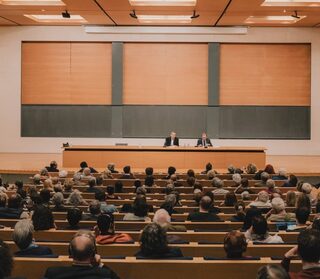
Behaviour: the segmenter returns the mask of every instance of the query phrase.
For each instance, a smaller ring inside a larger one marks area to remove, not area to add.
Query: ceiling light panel
[[[25,6],[65,6],[65,4],[63,1],[57,0],[0,0],[0,4],[5,5]]]
[[[320,7],[320,0],[266,0],[260,5],[263,6],[275,6],[288,7],[286,6],[292,7],[296,6],[305,7]]]
[[[197,0],[129,0],[130,5],[133,6],[196,6]]]
[[[43,23],[85,23],[87,22],[82,16],[78,15],[71,15],[71,17],[69,18],[65,18],[61,15],[31,15],[25,14],[24,16],[29,18],[35,21]]]
[[[300,16],[299,14],[299,18],[297,18],[290,16],[252,16],[248,17],[245,21],[246,24],[272,24],[276,23],[281,24],[292,24],[297,22],[303,19],[304,18],[306,18],[306,16]]]

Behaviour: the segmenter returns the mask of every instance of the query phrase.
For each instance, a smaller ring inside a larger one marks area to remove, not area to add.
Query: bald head
[[[76,234],[76,235],[72,240],[70,244],[70,251],[72,256],[74,260],[79,261],[89,261],[94,257],[96,252],[94,240],[89,234]]]

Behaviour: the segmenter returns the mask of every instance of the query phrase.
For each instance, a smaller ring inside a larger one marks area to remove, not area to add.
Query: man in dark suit
[[[96,249],[95,240],[94,236],[89,233],[85,232],[78,232],[71,241],[70,246],[70,253],[73,259],[73,264],[70,266],[65,266],[49,267],[45,273],[44,278],[49,279],[75,279],[73,278],[82,279],[119,279],[116,273],[109,268],[103,265],[101,261],[101,257],[96,253]]]
[[[179,140],[176,136],[176,134],[173,130],[170,134],[170,137],[167,137],[165,140],[164,147],[173,146],[179,146]]]
[[[210,139],[208,138],[206,133],[204,131],[202,134],[202,137],[198,139],[197,143],[197,147],[210,147],[208,146],[212,147],[212,144]]]

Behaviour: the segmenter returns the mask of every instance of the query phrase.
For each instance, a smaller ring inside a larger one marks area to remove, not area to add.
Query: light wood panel
[[[208,105],[208,44],[185,44],[151,43],[126,43],[124,46],[124,81],[123,104],[170,105]]]
[[[310,83],[311,79],[311,48],[309,44],[221,44],[220,69],[220,105],[256,105],[295,106],[309,106],[311,101],[310,93],[311,93]]]
[[[111,104],[111,68],[112,62],[111,47],[111,43],[71,43],[67,42],[61,43],[28,43],[22,43],[22,104]]]

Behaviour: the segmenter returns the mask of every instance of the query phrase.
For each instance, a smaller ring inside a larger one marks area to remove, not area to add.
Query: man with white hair
[[[270,221],[285,221],[287,222],[296,220],[295,215],[294,213],[287,213],[285,209],[285,202],[279,197],[275,197],[277,198],[273,198],[271,203],[272,207],[272,209],[268,212],[266,216],[269,222]]]
[[[232,175],[232,179],[235,184],[235,185],[232,186],[239,186],[241,183],[241,179],[242,179],[240,174],[236,173]]]
[[[266,183],[269,178],[270,180],[270,175],[266,172],[262,172],[261,175],[261,181],[260,181],[254,184],[256,185],[253,186],[260,187],[266,187]]]
[[[211,184],[213,188],[214,186],[216,189],[212,191],[213,194],[218,195],[223,195],[228,193],[229,191],[225,189],[223,189],[224,184],[223,180],[219,179],[221,178],[216,177],[214,178],[213,179]]]
[[[272,177],[273,180],[286,180],[288,179],[286,171],[284,168],[280,168],[278,174],[278,175]]]
[[[153,222],[158,224],[162,227],[167,231],[182,231],[182,232],[187,230],[185,226],[181,225],[172,225],[171,222],[171,218],[168,212],[164,209],[160,209],[156,211],[153,218]]]
[[[46,256],[51,255],[53,254],[51,249],[47,247],[43,246],[40,246],[34,243],[33,235],[34,229],[34,227],[31,220],[27,219],[25,219],[17,222],[14,228],[14,230],[12,236],[13,240],[20,250],[14,253],[15,256]]]
[[[269,194],[265,191],[260,191],[258,194],[257,199],[249,204],[250,207],[256,207],[271,208],[271,204],[269,200]]]
[[[319,192],[319,189],[317,189],[314,187],[309,183],[303,183],[301,189],[302,193],[306,194],[310,200],[311,205],[314,206],[317,204]]]

